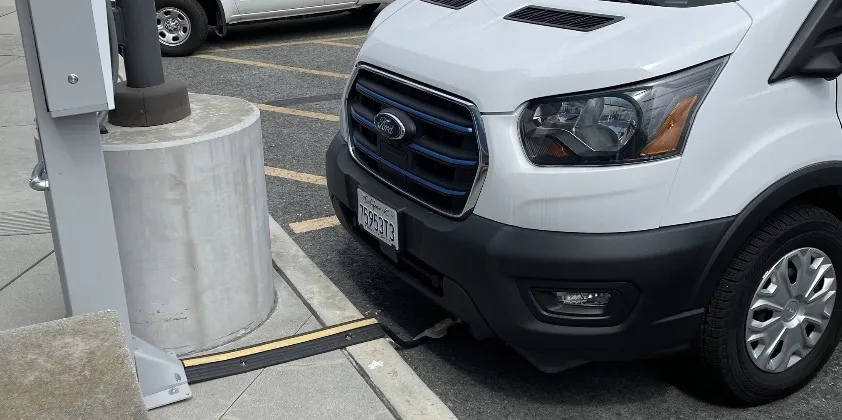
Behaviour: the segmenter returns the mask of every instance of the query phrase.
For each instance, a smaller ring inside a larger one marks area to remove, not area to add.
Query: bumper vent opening
[[[458,217],[469,211],[471,194],[482,164],[478,139],[478,130],[471,109],[464,103],[424,86],[363,67],[358,72],[352,83],[346,104],[353,155],[359,164],[398,190],[447,216]],[[396,108],[406,113],[412,120],[416,128],[415,136],[408,142],[390,140],[378,134],[374,125],[375,116],[385,108]]]
[[[475,2],[477,0],[423,0],[425,2],[445,7],[453,9],[459,9],[463,8],[468,5]]]
[[[580,12],[569,11],[533,6],[527,6],[509,14],[504,18],[507,20],[578,31],[585,32],[592,31],[610,25],[623,19],[623,17],[592,14]]]

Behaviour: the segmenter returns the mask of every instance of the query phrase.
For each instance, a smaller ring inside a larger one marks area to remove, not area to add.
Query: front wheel
[[[208,32],[208,19],[204,10],[196,0],[156,0],[156,9],[157,27],[162,56],[187,56],[197,51],[206,40]]]
[[[724,391],[724,396],[738,403],[753,405],[763,404],[788,396],[808,383],[826,363],[839,341],[842,324],[842,305],[834,305],[837,289],[836,268],[842,269],[842,222],[826,210],[812,205],[802,204],[781,210],[767,219],[746,242],[732,262],[714,294],[703,321],[698,348],[703,363],[718,391]]]

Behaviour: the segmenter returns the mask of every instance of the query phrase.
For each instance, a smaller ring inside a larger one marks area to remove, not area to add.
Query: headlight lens
[[[720,59],[659,79],[630,87],[596,93],[539,99],[530,102],[520,115],[520,134],[528,159],[537,165],[618,164],[669,157],[680,153],[694,114],[725,61]]]

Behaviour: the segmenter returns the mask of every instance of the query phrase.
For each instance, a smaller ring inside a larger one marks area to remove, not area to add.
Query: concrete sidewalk
[[[244,374],[192,385],[193,397],[185,401],[150,411],[150,419],[336,419],[453,418],[452,414],[409,368],[383,339]],[[28,187],[30,173],[36,161],[34,113],[13,0],[0,0],[0,331],[64,318],[65,311],[44,196]],[[283,267],[286,280],[276,275],[277,309],[261,327],[239,340],[214,350],[230,349],[285,337],[360,317],[356,310],[275,223],[273,227],[273,255],[278,266]],[[6,418],[3,412],[4,395],[0,395],[0,419]],[[39,395],[33,395],[33,404],[38,404]]]
[[[0,330],[57,319],[64,316],[63,302],[44,197],[29,188],[28,180],[33,167],[36,163],[34,113],[25,62],[23,55],[14,4],[11,0],[0,0],[0,91]]]

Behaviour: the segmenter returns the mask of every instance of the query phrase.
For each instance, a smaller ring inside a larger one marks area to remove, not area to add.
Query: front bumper
[[[353,161],[343,140],[337,135],[327,153],[326,169],[329,192],[337,216],[345,228],[362,243],[391,262],[405,279],[422,293],[470,325],[476,338],[496,337],[510,344],[541,369],[552,370],[561,360],[629,360],[654,356],[686,348],[697,332],[704,309],[694,306],[699,276],[732,219],[724,219],[634,233],[608,234],[587,234],[548,232],[507,226],[473,214],[460,221],[438,215],[379,182]],[[535,288],[605,291],[613,293],[609,314],[597,317],[558,316],[539,309],[530,291]],[[356,226],[357,191],[358,186],[398,212],[401,244],[399,253],[381,246],[379,242]]]

